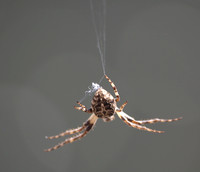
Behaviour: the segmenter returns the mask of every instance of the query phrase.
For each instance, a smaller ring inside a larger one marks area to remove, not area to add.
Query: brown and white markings
[[[182,117],[171,119],[159,119],[159,118],[144,120],[136,120],[132,117],[131,117],[124,112],[123,111],[124,108],[127,103],[127,101],[118,108],[116,103],[120,100],[120,97],[116,87],[113,82],[109,79],[107,75],[105,75],[106,78],[111,85],[114,91],[116,98],[114,98],[111,94],[101,87],[99,87],[95,93],[91,102],[91,108],[88,109],[83,105],[79,102],[76,103],[80,106],[79,107],[75,106],[76,110],[81,110],[88,113],[91,113],[91,115],[87,121],[80,127],[74,129],[66,130],[66,131],[54,136],[46,137],[48,139],[52,139],[61,137],[67,135],[78,133],[80,134],[78,134],[65,140],[57,145],[51,148],[45,150],[43,151],[49,152],[63,146],[68,143],[71,143],[85,136],[94,126],[98,118],[102,118],[105,122],[114,120],[114,114],[116,113],[119,117],[121,119],[128,125],[132,127],[136,128],[140,130],[145,130],[150,132],[159,133],[163,133],[164,131],[155,130],[153,129],[148,128],[143,124],[151,124],[159,122],[169,122],[176,121],[182,119]]]

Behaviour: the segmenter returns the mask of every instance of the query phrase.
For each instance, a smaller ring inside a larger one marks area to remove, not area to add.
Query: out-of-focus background
[[[97,172],[107,171],[164,172],[179,172],[198,171],[199,167],[200,151],[199,147],[200,143],[200,51],[200,0],[127,0],[123,1],[113,0],[107,2],[106,29],[106,70],[107,74],[115,83],[121,96],[119,106],[128,99],[128,104],[125,108],[125,112],[137,119],[160,118],[173,118],[182,116],[183,120],[177,122],[148,125],[148,127],[166,131],[163,135],[141,131],[129,127],[118,118],[108,124],[99,119],[93,131],[80,141],[69,144],[55,151],[48,153],[42,151],[65,139],[51,140],[45,140],[45,136],[55,135],[62,131],[82,125],[89,115],[74,109],[75,102],[84,96],[84,92],[92,82],[98,82],[102,75],[102,71],[91,14],[89,1],[77,0],[49,1],[13,1],[1,0],[0,5],[0,127],[0,171],[33,172],[37,171],[48,172],[78,171]],[[113,93],[111,87],[104,79],[101,85]],[[90,97],[83,102],[89,107]]]

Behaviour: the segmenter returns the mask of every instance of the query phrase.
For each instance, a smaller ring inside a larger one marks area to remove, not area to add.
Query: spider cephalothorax
[[[145,127],[144,124],[150,124],[158,122],[170,122],[179,120],[182,118],[166,119],[161,119],[157,118],[145,120],[136,120],[125,113],[125,112],[122,111],[127,103],[126,101],[120,108],[117,107],[117,103],[120,99],[120,97],[116,87],[113,82],[109,79],[107,75],[105,75],[106,79],[108,80],[112,87],[114,91],[116,98],[114,98],[111,94],[101,87],[100,86],[96,87],[96,91],[91,102],[91,107],[92,108],[88,109],[83,105],[79,102],[76,103],[80,106],[79,107],[75,106],[76,109],[92,114],[88,120],[80,127],[73,129],[67,130],[64,132],[54,136],[46,137],[48,139],[52,139],[61,137],[67,135],[75,134],[76,133],[80,133],[72,137],[68,138],[64,141],[53,147],[45,150],[46,151],[48,152],[57,149],[65,144],[74,142],[74,141],[79,139],[83,137],[92,129],[96,122],[98,118],[102,118],[105,122],[110,121],[114,119],[114,115],[116,112],[120,119],[122,119],[126,124],[130,126],[141,130],[145,130],[151,132],[159,133],[163,133],[164,131],[155,130]]]

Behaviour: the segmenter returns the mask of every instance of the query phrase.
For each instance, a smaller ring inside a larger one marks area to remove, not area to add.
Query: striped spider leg
[[[160,133],[164,133],[164,131],[155,130],[145,127],[144,124],[151,124],[159,122],[169,122],[176,121],[182,119],[182,117],[171,119],[161,119],[157,118],[145,120],[136,120],[132,117],[131,117],[124,112],[123,111],[124,106],[128,103],[126,101],[120,108],[116,110],[116,112],[120,119],[121,119],[128,125],[132,127],[136,128],[140,130],[145,130],[151,132]]]
[[[46,137],[46,139],[53,139],[61,137],[67,135],[76,134],[74,133],[79,133],[76,135],[72,137],[68,138],[62,142],[56,145],[55,146],[44,150],[45,152],[49,152],[57,149],[63,146],[68,143],[71,143],[77,140],[82,138],[83,137],[92,129],[96,122],[98,118],[96,115],[92,114],[88,120],[84,123],[82,127],[80,127],[73,129],[67,130],[64,132],[54,136]],[[80,134],[79,132],[83,131],[83,130],[85,131],[81,133]]]

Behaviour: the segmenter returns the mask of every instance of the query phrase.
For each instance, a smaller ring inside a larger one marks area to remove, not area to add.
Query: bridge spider
[[[71,143],[83,137],[92,129],[96,122],[98,118],[102,118],[105,122],[114,120],[115,111],[121,120],[122,119],[126,124],[130,126],[141,130],[145,130],[151,132],[159,133],[163,133],[165,131],[160,131],[151,129],[144,126],[144,124],[150,124],[158,122],[169,122],[176,121],[182,119],[181,117],[173,119],[159,119],[159,118],[144,120],[136,120],[128,115],[124,112],[123,111],[124,108],[127,103],[127,100],[119,109],[116,104],[120,99],[120,97],[116,87],[113,82],[109,79],[107,75],[105,75],[106,78],[111,85],[114,91],[116,98],[114,98],[111,94],[101,87],[99,87],[95,93],[93,98],[91,102],[91,107],[92,108],[88,109],[83,105],[79,102],[76,103],[80,106],[78,107],[74,106],[77,110],[81,110],[85,112],[90,113],[92,114],[86,122],[80,127],[74,129],[66,130],[66,131],[54,136],[46,137],[48,139],[52,139],[61,137],[67,135],[78,133],[80,133],[72,137],[68,138],[64,141],[53,147],[45,150],[43,151],[49,152],[63,146],[68,143]]]

